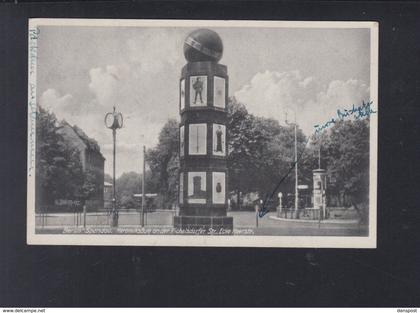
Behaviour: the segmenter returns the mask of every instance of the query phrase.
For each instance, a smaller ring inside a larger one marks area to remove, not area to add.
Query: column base
[[[227,230],[233,230],[233,217],[223,216],[174,216],[174,220],[173,220],[175,228],[186,229],[203,229],[207,230],[212,229],[218,231],[222,229]]]

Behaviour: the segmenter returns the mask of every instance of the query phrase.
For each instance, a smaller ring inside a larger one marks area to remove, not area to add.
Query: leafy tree
[[[138,208],[140,203],[138,199],[137,200],[133,198],[133,194],[137,194],[142,192],[142,174],[131,171],[132,172],[124,173],[116,179],[116,191],[117,201],[120,208],[125,209],[131,209]],[[145,193],[156,193],[156,190],[154,184],[151,180],[152,175],[150,171],[146,171],[145,189]]]
[[[366,118],[365,120],[347,121],[342,121],[333,126],[322,141],[322,151],[324,151],[324,157],[329,175],[334,178],[336,187],[345,196],[349,197],[352,204],[354,205],[366,203],[368,199],[369,181],[369,122]]]
[[[318,168],[318,150],[321,146],[321,168],[327,169],[327,175],[331,183],[328,187],[329,189],[327,195],[337,197],[340,205],[346,206],[350,204],[360,213],[362,217],[366,217],[368,200],[369,186],[369,119],[351,121],[351,120],[337,122],[329,129],[320,134],[313,137],[304,161],[302,167],[306,177],[310,177],[312,169]]]
[[[135,172],[130,172],[124,173],[116,180],[116,186],[117,200],[119,204],[122,209],[128,209],[137,207],[138,205],[132,195],[141,192],[141,175]]]
[[[36,196],[38,205],[53,204],[55,199],[75,199],[79,189],[83,184],[83,173],[80,155],[78,150],[67,145],[63,138],[57,131],[57,120],[54,114],[48,112],[40,106],[37,116],[36,134],[37,138],[36,153],[37,158],[36,173]]]
[[[230,98],[227,106],[228,112],[228,153],[227,162],[229,170],[229,189],[236,192],[236,204],[240,203],[240,193],[249,191],[249,186],[253,185],[253,175],[250,174],[257,170],[254,168],[252,146],[255,144],[251,129],[254,121],[243,104],[237,102],[235,98]],[[248,175],[243,174],[248,173]]]
[[[158,145],[154,148],[147,151],[146,156],[146,160],[150,168],[152,179],[151,184],[155,186],[161,197],[159,206],[165,208],[170,208],[171,205],[177,201],[179,162],[179,125],[177,121],[173,119],[169,119],[160,132]]]
[[[97,171],[90,169],[86,169],[83,174],[83,182],[79,189],[76,192],[76,197],[80,199],[83,205],[87,202],[86,201],[91,199],[96,196],[97,196],[101,189],[99,184],[97,183],[103,184],[103,182],[101,182],[100,173]]]
[[[83,204],[100,193],[103,182],[101,175],[98,171],[88,168],[84,170],[80,159],[80,152],[77,148],[70,146],[59,131],[59,124],[54,114],[47,111],[40,106],[37,116],[37,137],[36,154],[37,158],[36,177],[36,194],[38,206],[52,205],[56,199],[77,200]],[[84,134],[81,129],[74,127],[78,134]],[[93,141],[89,139],[95,146],[93,147],[99,151],[99,146]],[[88,142],[87,138],[84,142]]]
[[[237,203],[240,201],[239,196],[240,192],[258,192],[261,198],[269,198],[275,195],[279,191],[286,192],[292,189],[292,183],[294,186],[294,175],[288,175],[294,163],[294,126],[281,126],[276,120],[266,118],[256,117],[248,113],[244,105],[237,102],[235,98],[231,98],[228,104],[229,153],[228,156],[229,182],[230,189],[236,191],[237,195]],[[298,144],[298,154],[302,153],[305,146],[306,138],[301,130],[298,128],[297,134]],[[280,181],[284,176],[288,177],[279,185]]]

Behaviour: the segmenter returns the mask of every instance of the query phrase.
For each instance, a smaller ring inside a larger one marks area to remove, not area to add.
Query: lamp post
[[[278,194],[279,203],[277,211],[277,217],[281,217],[282,209],[282,197],[283,195],[280,191]]]
[[[111,227],[118,227],[118,211],[116,203],[116,184],[115,180],[116,158],[116,130],[123,127],[123,117],[121,113],[116,111],[114,105],[113,112],[110,112],[105,115],[105,126],[112,130],[113,140],[113,191],[112,206],[112,210]]]

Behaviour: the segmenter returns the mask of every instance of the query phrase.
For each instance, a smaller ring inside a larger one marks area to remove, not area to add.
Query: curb
[[[318,221],[320,220],[313,220],[295,219],[291,219],[281,218],[274,216],[268,216],[270,219],[288,222],[305,223],[314,223],[319,224],[317,223],[326,224],[359,224],[359,220],[334,220],[324,220]]]

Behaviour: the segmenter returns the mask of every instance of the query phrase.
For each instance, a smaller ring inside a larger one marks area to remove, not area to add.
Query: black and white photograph
[[[186,20],[30,19],[28,33],[28,162],[27,243],[49,245],[100,245],[359,248],[376,248],[377,131],[378,119],[378,23],[372,22],[236,21]]]

